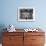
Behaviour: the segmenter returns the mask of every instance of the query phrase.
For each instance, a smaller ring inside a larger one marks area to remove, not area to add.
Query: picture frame
[[[18,21],[35,21],[35,8],[27,7],[19,7],[18,10]]]

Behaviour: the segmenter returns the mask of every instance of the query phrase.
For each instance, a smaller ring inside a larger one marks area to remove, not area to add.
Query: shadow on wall
[[[0,43],[2,43],[2,36],[4,35],[1,33],[6,31],[7,30],[2,30],[7,27],[3,24],[0,24]]]

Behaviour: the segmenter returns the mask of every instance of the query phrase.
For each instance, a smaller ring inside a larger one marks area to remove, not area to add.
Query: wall
[[[46,31],[46,0],[0,0],[0,31],[2,31],[2,29],[6,27],[10,24],[12,24],[17,28],[22,28],[20,29],[26,28],[30,28],[28,27],[32,28],[36,28],[39,27],[43,29],[44,29],[45,33]],[[36,21],[32,22],[18,22],[17,19],[17,8],[19,7],[34,7],[35,9],[35,11],[36,15],[35,13],[36,17]]]
[[[30,28],[28,27],[32,28],[30,27],[34,28],[39,27],[46,28],[46,7],[45,3],[46,5],[46,0],[0,0],[0,26],[1,24],[0,28],[2,25],[2,27],[6,26],[10,24],[12,24],[17,28],[23,28],[21,29],[26,28]],[[34,7],[35,9],[35,11],[36,15],[35,13],[36,17],[36,21],[32,22],[18,22],[17,19],[17,8],[19,7]]]

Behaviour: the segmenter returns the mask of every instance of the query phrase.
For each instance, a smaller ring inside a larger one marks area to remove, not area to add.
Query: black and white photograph
[[[35,19],[35,13],[34,8],[18,8],[18,20],[21,21],[34,21]]]

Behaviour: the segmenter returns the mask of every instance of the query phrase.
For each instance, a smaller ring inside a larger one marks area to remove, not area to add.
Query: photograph
[[[35,19],[35,13],[33,8],[19,8],[18,11],[18,20],[21,21],[34,21]]]

